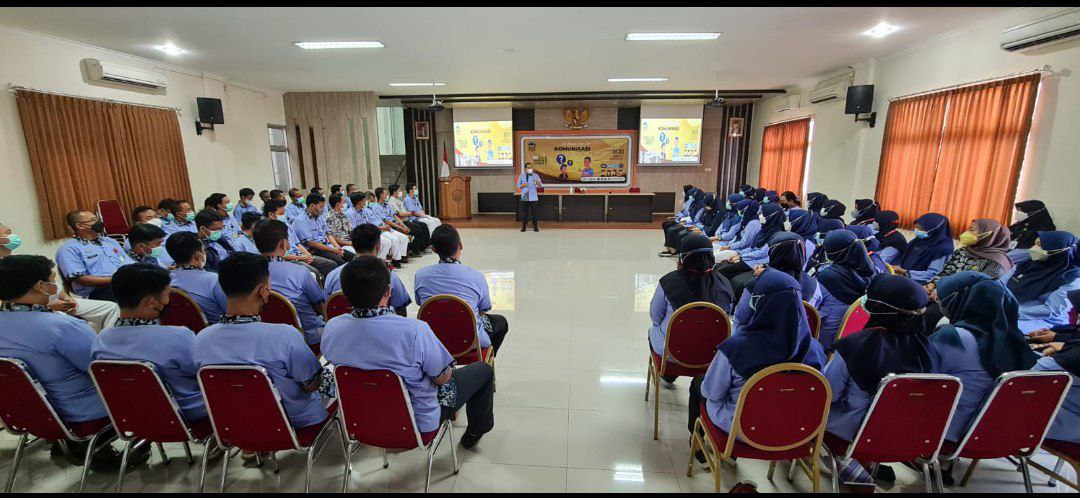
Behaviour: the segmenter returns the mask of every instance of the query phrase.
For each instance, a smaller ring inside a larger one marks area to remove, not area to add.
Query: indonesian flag
[[[443,157],[440,170],[440,178],[446,178],[450,176],[450,172],[448,164],[446,148],[444,142],[443,147]]]

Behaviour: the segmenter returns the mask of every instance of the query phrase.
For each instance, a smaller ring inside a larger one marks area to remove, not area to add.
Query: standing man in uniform
[[[520,175],[518,179],[517,186],[521,191],[521,203],[522,223],[521,232],[525,232],[526,228],[527,220],[531,217],[534,232],[538,232],[538,197],[537,192],[538,188],[542,187],[542,182],[538,174],[534,173],[531,163],[525,163],[525,172]]]

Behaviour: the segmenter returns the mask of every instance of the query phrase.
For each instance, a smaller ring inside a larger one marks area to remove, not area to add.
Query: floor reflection
[[[490,291],[492,304],[492,310],[507,311],[513,311],[515,308],[515,271],[487,271],[483,272]]]
[[[648,274],[634,274],[634,312],[648,312],[651,300],[657,285],[662,275]]]

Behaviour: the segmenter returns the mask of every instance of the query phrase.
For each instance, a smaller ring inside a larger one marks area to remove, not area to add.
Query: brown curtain
[[[889,104],[883,141],[877,187],[875,198],[881,207],[898,212],[901,226],[912,228],[915,219],[927,211],[933,188],[947,98],[945,92],[921,97],[896,101]]]
[[[154,205],[163,197],[191,199],[191,190],[176,112],[168,110],[19,90],[16,96],[39,202],[39,211],[45,236],[52,241],[66,236],[65,214],[76,209],[96,210],[98,200],[118,200],[126,213],[139,204]]]
[[[759,187],[775,190],[779,193],[791,191],[802,197],[802,186],[809,135],[810,119],[806,118],[767,126],[764,129],[760,166]]]

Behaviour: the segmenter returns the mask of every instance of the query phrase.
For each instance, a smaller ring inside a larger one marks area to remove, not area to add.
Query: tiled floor
[[[471,451],[459,450],[464,462],[458,475],[453,475],[448,446],[442,449],[433,469],[432,492],[456,492],[711,492],[714,486],[708,472],[696,471],[692,479],[684,475],[689,456],[686,425],[688,379],[679,379],[674,390],[661,390],[660,442],[652,440],[652,412],[643,400],[647,349],[648,302],[658,277],[674,268],[675,260],[655,256],[660,236],[657,230],[547,230],[537,233],[503,229],[463,229],[464,262],[490,274],[497,310],[510,320],[511,330],[497,360],[496,428]],[[378,451],[361,451],[352,462],[351,492],[422,491],[425,461],[417,451],[391,456],[390,469],[383,469]],[[242,467],[237,459],[230,467],[227,491],[240,492],[303,491],[303,455],[280,454],[281,473],[274,475],[268,468]],[[172,462],[163,466],[156,455],[149,467],[130,473],[124,489],[130,492],[192,491],[197,481],[197,466],[188,467],[179,446],[168,447]],[[29,453],[14,486],[16,491],[73,491],[78,484],[79,469],[53,464],[46,450],[38,449]],[[801,476],[789,484],[779,471],[773,482],[766,480],[767,463],[741,460],[735,468],[724,466],[725,488],[744,478],[756,481],[763,492],[811,491],[810,481]],[[950,489],[959,492],[1022,492],[1021,477],[1006,461],[982,462],[969,487]],[[329,444],[314,466],[312,491],[335,492],[340,489],[344,461],[338,444]],[[914,473],[897,465],[898,483],[890,491],[923,491],[923,481]],[[0,476],[6,477],[14,449],[14,437],[0,435]],[[116,475],[91,475],[88,490],[112,491]],[[399,271],[410,291],[414,271],[435,261],[430,254]],[[1036,492],[1068,492],[1066,486],[1047,487],[1045,477],[1035,471]],[[208,472],[208,490],[215,490],[221,474],[219,464]],[[1052,466],[1054,461],[1043,454],[1038,461]]]

